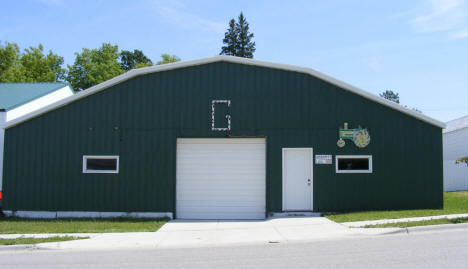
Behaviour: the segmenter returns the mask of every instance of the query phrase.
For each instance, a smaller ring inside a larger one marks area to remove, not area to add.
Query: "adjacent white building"
[[[0,197],[1,197],[3,173],[4,132],[4,126],[11,121],[22,117],[32,112],[37,111],[42,108],[67,97],[73,95],[73,91],[69,85],[61,82],[45,83],[0,83]]]
[[[443,143],[444,175],[444,191],[449,191],[468,190],[468,167],[465,163],[456,164],[455,162],[457,158],[468,156],[468,116],[464,117],[447,122],[447,126],[443,133]]]

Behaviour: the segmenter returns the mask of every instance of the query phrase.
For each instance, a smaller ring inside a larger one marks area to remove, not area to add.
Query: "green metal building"
[[[4,140],[5,126],[15,119],[19,118],[72,95],[75,93],[68,84],[63,82],[1,82],[0,85],[0,209],[2,205],[2,185],[4,146]]]
[[[5,138],[3,182],[3,211],[9,215],[51,217],[96,216],[165,216],[194,219],[260,219],[272,214],[284,214],[288,212],[319,212],[388,209],[438,208],[443,206],[442,133],[443,123],[345,83],[312,69],[228,56],[216,56],[207,58],[133,70],[9,123],[6,127]]]

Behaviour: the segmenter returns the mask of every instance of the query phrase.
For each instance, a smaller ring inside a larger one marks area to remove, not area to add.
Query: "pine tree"
[[[247,58],[253,58],[253,54],[255,51],[255,42],[252,42],[252,38],[254,37],[254,34],[249,32],[249,25],[247,21],[242,12],[241,12],[238,18],[238,23],[232,18],[229,23],[229,28],[226,32],[224,37],[223,42],[226,46],[222,46],[222,50],[220,54],[236,56]]]
[[[231,19],[229,23],[229,28],[225,34],[225,36],[223,40],[223,43],[227,46],[223,46],[220,54],[230,55],[232,56],[236,56],[237,48],[236,50],[237,38],[238,34],[237,31],[236,24],[234,19]]]
[[[244,16],[242,12],[241,12],[238,19],[238,24],[237,22],[236,27],[238,30],[238,51],[237,56],[248,58],[253,58],[253,54],[255,51],[255,42],[251,41],[254,36],[254,34],[253,33],[249,33],[249,25]]]

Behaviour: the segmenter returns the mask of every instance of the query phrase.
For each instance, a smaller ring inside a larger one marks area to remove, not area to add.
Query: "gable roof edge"
[[[171,70],[181,68],[223,61],[242,64],[271,68],[308,74],[328,82],[370,100],[381,104],[408,115],[435,126],[442,128],[446,127],[445,123],[418,112],[356,87],[311,68],[270,62],[253,59],[222,55],[219,55],[210,57],[192,60],[183,61],[167,64],[134,69],[111,79],[79,92],[69,97],[16,119],[6,124],[5,128],[11,127],[38,116],[66,105],[70,103],[103,90],[113,86],[117,84],[135,77],[151,73]]]

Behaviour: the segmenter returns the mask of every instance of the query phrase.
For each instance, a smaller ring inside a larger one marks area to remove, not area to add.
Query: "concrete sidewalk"
[[[390,223],[407,222],[424,221],[429,220],[442,219],[446,218],[449,219],[464,218],[468,218],[468,214],[452,214],[448,215],[429,216],[421,217],[404,218],[396,219],[386,219],[374,220],[366,221],[348,222],[340,223],[348,227],[363,227],[369,225],[386,224]]]
[[[55,236],[86,236],[91,238],[80,240],[38,244],[33,246],[34,249],[96,250],[128,249],[143,248],[184,248],[214,246],[258,244],[283,243],[301,241],[328,240],[333,239],[353,238],[398,233],[407,233],[417,231],[428,231],[439,229],[468,228],[468,224],[464,225],[460,224],[444,225],[438,225],[439,227],[389,228],[349,228],[353,227],[360,227],[371,224],[405,221],[409,219],[398,219],[344,223],[338,224],[324,217],[282,217],[263,220],[247,220],[243,221],[233,220],[172,220],[167,223],[156,232],[118,233],[45,234],[20,234],[0,235],[3,239],[22,237],[30,237],[41,238]],[[416,218],[408,218],[412,220],[419,220],[448,217],[452,218],[468,216],[468,214],[451,215]],[[9,248],[6,246],[0,246],[0,250]],[[22,249],[19,245],[14,249]],[[31,249],[31,245],[26,247]]]
[[[138,248],[183,248],[242,244],[257,244],[280,243],[296,241],[303,241],[324,240],[377,234],[391,232],[393,229],[371,229],[366,232],[361,229],[351,229],[322,217],[290,217],[288,218],[272,218],[264,220],[250,221],[207,221],[173,220],[167,223],[156,232],[128,233],[84,234],[79,235],[92,237],[81,240],[38,244],[36,248],[57,249],[82,250]],[[71,234],[77,236],[79,234]]]
[[[158,246],[170,247],[174,247],[182,245],[187,246],[193,246],[253,243],[271,243],[292,241],[299,240],[309,240],[339,238],[346,236],[352,235],[353,231],[334,222],[322,217],[290,217],[286,218],[271,218],[266,220],[254,221],[200,221],[178,220],[171,221],[160,229],[159,233],[165,236]]]

